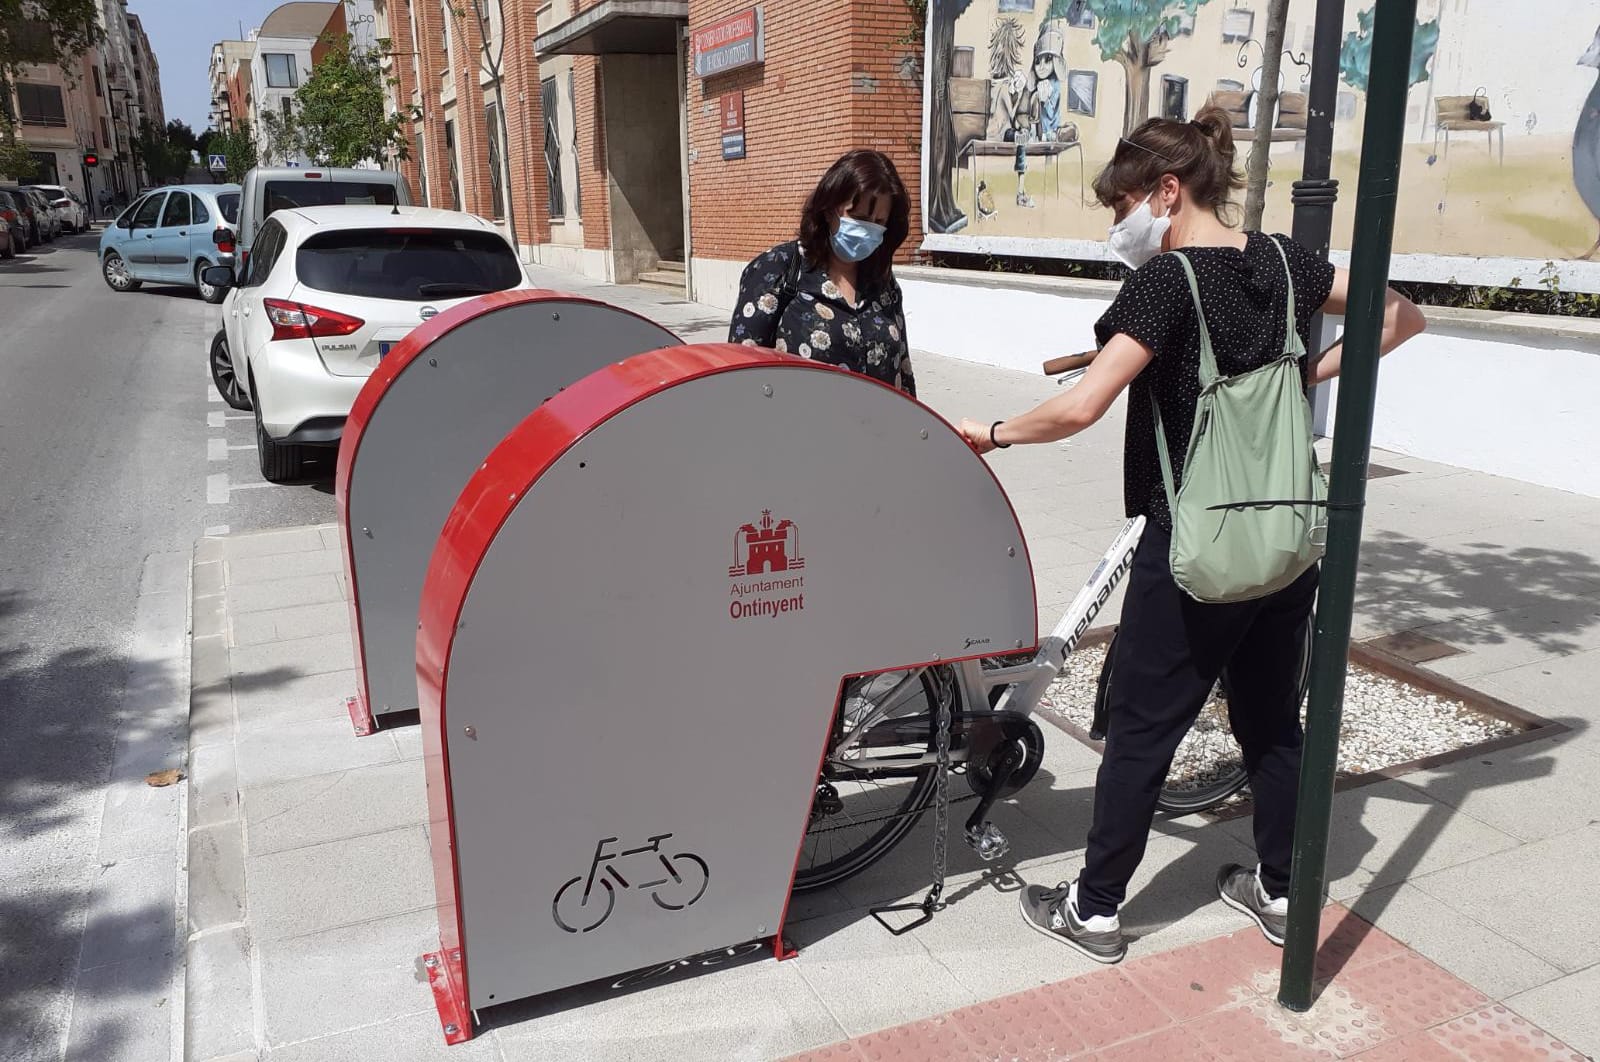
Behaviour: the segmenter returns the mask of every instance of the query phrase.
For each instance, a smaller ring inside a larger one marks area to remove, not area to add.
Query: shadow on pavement
[[[1392,532],[1374,532],[1362,545],[1358,588],[1360,616],[1385,629],[1397,631],[1458,620],[1448,639],[1464,647],[1501,644],[1513,638],[1525,639],[1544,653],[1569,653],[1584,647],[1566,637],[1549,616],[1552,606],[1592,606],[1600,597],[1600,563],[1591,555],[1575,551],[1477,541],[1446,549]]]

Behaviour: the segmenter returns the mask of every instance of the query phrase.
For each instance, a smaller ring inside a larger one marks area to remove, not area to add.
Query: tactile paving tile
[[[1464,1062],[1463,1057],[1445,1046],[1425,1031],[1410,1034],[1397,1040],[1390,1040],[1372,1049],[1347,1057],[1358,1062]]]
[[[975,1053],[957,1027],[946,1015],[866,1035],[853,1041],[860,1056],[866,1062],[971,1062]]]
[[[1441,1043],[1475,1062],[1587,1062],[1587,1057],[1553,1038],[1503,1006],[1494,1005],[1461,1017],[1431,1030],[1429,1034]]]
[[[988,1060],[1024,1059],[1028,1062],[1058,1062],[1084,1050],[1084,1041],[1072,1024],[1051,1007],[1038,989],[962,1008],[947,1016],[957,1025],[975,1053],[974,1058]]]
[[[1407,947],[1339,904],[1332,904],[1323,909],[1319,927],[1319,942],[1315,977],[1337,976],[1339,972],[1355,969],[1397,955],[1409,953]]]
[[[1295,1024],[1316,1036],[1325,1045],[1343,1058],[1377,1046],[1392,1038],[1392,1033],[1380,1011],[1355,998],[1338,980],[1322,988],[1309,1012],[1292,1014]]]
[[[1249,1003],[1215,1012],[1187,1023],[1184,1028],[1222,1062],[1285,1062],[1289,1060],[1312,1059],[1334,1060],[1338,1056],[1320,1042],[1315,1035],[1298,1025],[1290,1014],[1274,1004],[1256,1000]]]
[[[1247,1001],[1253,996],[1252,964],[1240,961],[1241,950],[1228,938],[1221,938],[1167,952],[1148,956],[1122,965],[1122,972],[1176,1020],[1185,1021],[1224,1007]]]
[[[862,1056],[855,1050],[854,1041],[845,1041],[792,1056],[782,1062],[861,1062]]]
[[[1092,1056],[1095,1062],[1219,1062],[1219,1056],[1206,1047],[1183,1026],[1165,1029],[1149,1035],[1101,1049]]]
[[[1071,1024],[1090,1050],[1137,1036],[1173,1024],[1172,1020],[1158,1004],[1119,970],[1103,970],[1037,989],[1061,1017]]]
[[[1488,1005],[1491,1001],[1484,995],[1421,956],[1408,952],[1342,972],[1323,992],[1327,995],[1336,987],[1369,1010],[1378,1014],[1391,1039],[1453,1019]]]

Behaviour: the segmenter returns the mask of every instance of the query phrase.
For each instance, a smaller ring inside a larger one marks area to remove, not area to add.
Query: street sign
[[[744,108],[744,92],[740,90],[723,96],[721,100],[721,134],[722,156],[725,160],[746,158],[746,150]]]
[[[226,170],[226,156],[223,154],[208,154],[208,168],[212,171],[222,172]]]
[[[764,62],[764,20],[762,8],[758,6],[747,9],[693,32],[692,47],[694,71],[697,76],[704,78]]]

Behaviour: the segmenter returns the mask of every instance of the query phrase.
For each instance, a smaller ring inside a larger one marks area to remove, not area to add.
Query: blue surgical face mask
[[[832,239],[833,251],[842,259],[852,262],[861,262],[868,258],[881,247],[886,231],[885,226],[853,218],[846,215],[841,217]]]

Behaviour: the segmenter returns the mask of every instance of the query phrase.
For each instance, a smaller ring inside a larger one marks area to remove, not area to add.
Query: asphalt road
[[[67,238],[0,265],[0,1059],[17,1062],[64,1057],[79,983],[86,903],[107,868],[101,835],[103,805],[118,734],[138,725],[129,715],[135,609],[144,561],[153,554],[189,553],[202,534],[332,521],[334,516],[331,478],[296,486],[268,486],[257,470],[252,420],[221,405],[210,385],[205,351],[221,315],[188,290],[148,286],[135,293],[114,294],[98,276],[95,233]],[[163,694],[187,699],[186,685]]]

